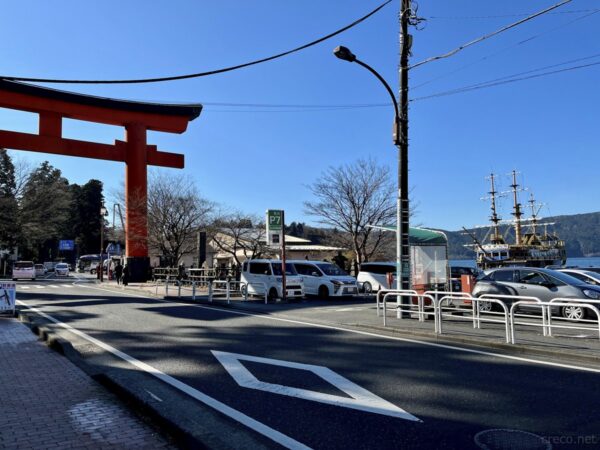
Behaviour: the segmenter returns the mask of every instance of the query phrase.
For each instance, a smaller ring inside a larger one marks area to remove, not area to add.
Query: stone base
[[[150,261],[149,257],[126,257],[125,261],[129,269],[130,277],[128,282],[145,282],[151,278],[150,269]]]

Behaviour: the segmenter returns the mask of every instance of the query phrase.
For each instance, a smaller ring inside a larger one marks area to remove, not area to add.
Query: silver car
[[[480,277],[475,285],[472,294],[477,297],[487,294],[525,296],[535,297],[546,303],[555,298],[572,298],[582,300],[587,299],[600,300],[600,286],[590,285],[565,273],[549,269],[521,267],[508,267],[493,270]],[[577,320],[584,318],[586,312],[585,308],[574,306],[564,306],[559,309],[553,310],[553,314],[560,314],[566,318]],[[538,307],[528,307],[524,305],[521,309],[540,312]],[[510,307],[511,299],[501,299]]]

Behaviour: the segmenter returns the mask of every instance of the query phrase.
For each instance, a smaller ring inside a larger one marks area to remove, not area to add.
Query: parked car
[[[547,302],[555,298],[573,298],[583,302],[587,299],[600,300],[600,286],[589,285],[563,272],[542,268],[514,267],[493,269],[478,279],[473,290],[473,296],[478,297],[486,294],[530,296]],[[565,306],[551,310],[553,314],[559,314],[566,318],[577,320],[584,318],[586,314],[585,308],[574,306]],[[536,312],[540,311],[540,307],[530,307],[523,305],[520,309]],[[482,310],[491,310],[492,304],[482,302],[480,306]],[[509,307],[512,303],[510,299],[502,299]]]
[[[240,281],[247,284],[248,295],[258,295],[262,296],[266,293],[269,300],[273,300],[283,297],[282,274],[282,262],[279,260],[257,259],[243,262]],[[285,275],[286,273],[286,298],[304,298],[304,289],[303,278],[299,276],[291,263],[286,262]],[[242,289],[247,289],[243,284]]]
[[[305,294],[310,295],[317,296],[323,299],[333,296],[337,297],[353,295],[358,293],[357,280],[336,265],[328,262],[319,261],[297,260],[291,260],[290,262],[294,267],[298,274],[303,278]]]
[[[35,280],[36,274],[34,263],[31,261],[16,261],[13,267],[12,276],[12,280],[23,279],[28,279]]]
[[[36,264],[34,265],[35,273],[36,277],[41,276],[43,276],[47,274],[47,270],[45,266],[42,264]]]
[[[55,265],[55,274],[58,276],[68,276],[69,274],[69,265],[66,263],[59,263]]]
[[[396,273],[396,264],[392,262],[366,262],[361,264],[359,272],[357,276],[357,282],[360,289],[366,293],[370,293],[389,288],[388,277],[390,277],[393,285],[395,285]]]
[[[559,269],[558,271],[565,273],[571,276],[580,280],[585,283],[595,285],[600,285],[600,273],[584,269],[569,268],[567,269]]]

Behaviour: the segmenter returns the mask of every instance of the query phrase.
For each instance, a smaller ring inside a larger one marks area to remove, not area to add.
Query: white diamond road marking
[[[379,397],[324,366],[318,366],[232,353],[210,350],[213,354],[238,384],[243,387],[309,400],[332,405],[400,418],[408,420],[421,422],[421,420],[393,404]],[[324,379],[337,388],[350,396],[350,398],[297,388],[259,381],[240,361],[248,361],[309,371]]]

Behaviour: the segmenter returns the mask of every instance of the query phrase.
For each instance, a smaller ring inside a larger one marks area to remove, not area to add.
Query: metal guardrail
[[[413,291],[407,290],[409,291],[402,291],[388,292],[383,295],[382,303],[383,307],[383,325],[387,327],[387,298],[392,297],[396,297],[396,304],[395,308],[399,319],[402,313],[408,313],[408,314],[416,312],[420,322],[424,322],[426,316],[431,314],[434,318],[435,326],[437,330],[437,315],[435,305],[436,301],[433,297],[427,294],[418,294]],[[433,311],[425,311],[425,300],[429,300],[432,310]],[[409,297],[409,303],[404,303],[400,300],[404,297]],[[417,298],[417,304],[413,303],[413,298]]]
[[[516,340],[516,326],[520,325],[541,328],[544,336],[552,336],[552,328],[592,331],[597,334],[600,341],[600,300],[565,298],[559,298],[553,299],[549,302],[543,302],[536,297],[486,294],[480,297],[474,297],[469,294],[443,291],[428,291],[423,294],[418,294],[413,291],[383,290],[376,295],[377,316],[381,315],[378,310],[383,309],[383,325],[387,327],[387,305],[389,297],[396,297],[395,309],[400,313],[416,313],[420,322],[428,316],[434,315],[435,334],[443,334],[443,319],[450,317],[460,320],[473,321],[473,328],[480,329],[482,323],[498,323],[504,326],[505,342],[514,344]],[[553,318],[553,308],[577,307],[590,312],[592,318],[573,319],[562,317]],[[535,315],[522,310],[524,305],[534,308],[539,308],[540,315]],[[468,308],[453,305],[454,300],[465,304],[471,303]],[[409,297],[410,301],[406,304],[400,301],[402,297]],[[498,312],[491,309],[493,305],[497,305]],[[429,311],[425,308],[430,307],[434,311]],[[464,315],[456,315],[457,311]],[[512,301],[507,306],[507,300]],[[416,298],[417,304],[412,300]]]
[[[376,294],[376,303],[377,315],[379,318],[380,314],[380,303],[382,303],[381,298],[381,296],[384,296],[389,293],[404,294],[418,295],[417,291],[413,290],[406,290],[384,289],[380,289]]]
[[[249,295],[252,295],[249,288],[253,286],[261,286],[264,293],[265,304],[268,304],[268,292],[266,283],[262,282],[251,282],[251,283],[239,281],[223,280],[211,280],[208,285],[209,290],[208,293],[208,301],[212,303],[215,293],[225,293],[227,302],[230,303],[231,299],[231,292],[240,292],[243,296],[244,301],[248,300]],[[259,293],[258,292],[255,288],[255,293]]]
[[[552,320],[552,306],[558,306],[562,312],[562,308],[570,306],[581,307],[582,304],[589,306],[581,308],[584,310],[591,310],[596,316],[596,321],[588,319],[583,317],[577,320],[565,317],[563,316],[556,319],[561,322],[587,324],[598,323],[599,339],[600,337],[600,309],[593,305],[600,305],[600,300],[581,299],[579,303],[573,303],[573,299],[565,298],[555,298],[548,303],[547,310],[547,319],[548,335],[552,337],[552,327],[567,329],[574,329],[590,331],[596,331],[596,327],[568,325],[553,325]]]

